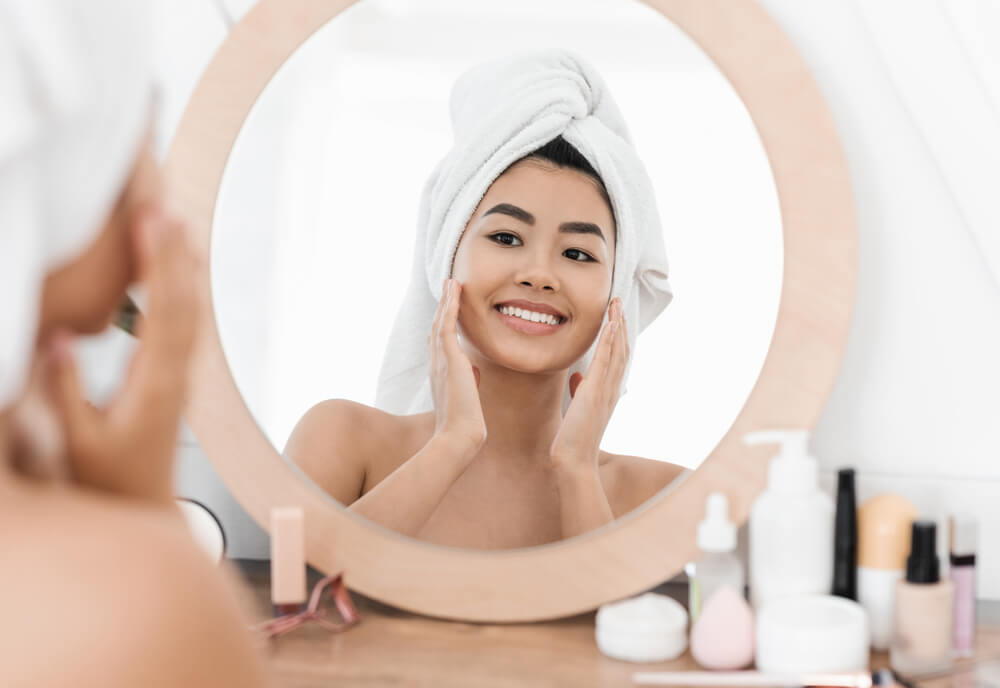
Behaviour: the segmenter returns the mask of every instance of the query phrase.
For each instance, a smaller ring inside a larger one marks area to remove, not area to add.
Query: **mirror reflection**
[[[242,394],[263,431],[284,456],[341,505],[401,533],[439,544],[496,549],[541,545],[589,531],[640,506],[706,457],[737,416],[759,374],[773,330],[781,287],[782,245],[776,192],[757,133],[736,94],[700,49],[663,17],[641,4],[593,2],[542,10],[516,4],[471,8],[456,2],[407,3],[362,2],[348,9],[303,45],[266,88],[243,128],[229,161],[216,210],[211,261],[213,296],[224,350]],[[570,116],[546,117],[553,102]],[[524,88],[556,74],[546,89]]]

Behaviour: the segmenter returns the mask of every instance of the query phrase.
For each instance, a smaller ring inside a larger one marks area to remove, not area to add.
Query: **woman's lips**
[[[524,334],[535,335],[549,335],[555,333],[565,322],[565,320],[557,325],[539,322],[532,322],[515,316],[502,314],[498,309],[494,308],[494,310],[502,321],[509,327]]]

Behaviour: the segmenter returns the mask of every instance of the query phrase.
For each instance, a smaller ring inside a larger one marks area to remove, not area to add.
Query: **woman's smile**
[[[499,305],[493,308],[503,323],[512,329],[524,334],[535,335],[548,335],[556,333],[566,320],[549,314],[535,312],[503,305]]]

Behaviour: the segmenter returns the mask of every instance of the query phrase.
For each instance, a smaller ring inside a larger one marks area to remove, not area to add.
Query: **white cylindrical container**
[[[604,605],[597,611],[595,627],[595,639],[601,652],[612,658],[635,662],[651,662],[668,661],[677,657],[687,649],[687,629],[688,615],[683,606],[671,598],[653,593],[647,593],[638,597]]]
[[[862,671],[867,668],[869,660],[869,631],[866,611],[857,603],[844,598],[827,595],[805,595],[777,599],[766,604],[757,612],[756,667],[760,672],[783,673],[832,673]]]
[[[206,553],[213,563],[220,563],[225,557],[227,544],[225,534],[219,519],[204,504],[189,498],[180,497],[175,499],[176,504],[182,513],[193,537],[200,549]]]
[[[749,443],[780,443],[783,450],[771,461],[767,488],[753,504],[749,524],[749,571],[751,600],[755,609],[781,597],[806,594],[827,594],[831,592],[833,580],[833,563],[834,507],[832,499],[819,489],[817,461],[807,452],[808,432],[799,431],[771,431],[751,433],[745,440]]]

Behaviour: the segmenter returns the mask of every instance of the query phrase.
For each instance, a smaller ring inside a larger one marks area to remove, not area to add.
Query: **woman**
[[[5,297],[0,313],[0,551],[0,601],[6,621],[1,630],[0,686],[261,686],[261,665],[252,648],[234,585],[200,553],[172,499],[171,479],[180,410],[185,391],[186,366],[193,339],[195,297],[188,281],[194,262],[181,225],[163,210],[163,181],[152,153],[149,135],[153,97],[146,54],[148,39],[142,3],[42,1],[27,3],[0,1],[0,63],[5,67],[0,127],[0,281]],[[70,350],[71,335],[97,333],[108,325],[130,282],[145,283],[149,304],[138,351],[118,396],[104,409],[93,408],[83,396]]]
[[[420,377],[429,382],[433,411],[395,414],[338,399],[316,405],[298,422],[284,454],[351,511],[399,532],[441,544],[479,548],[514,548],[548,543],[598,528],[646,501],[682,471],[677,465],[601,452],[599,444],[619,396],[630,354],[623,298],[649,322],[670,301],[664,260],[658,260],[658,225],[629,204],[647,188],[639,178],[632,186],[617,185],[616,204],[598,171],[565,137],[543,129],[551,124],[586,143],[588,131],[642,177],[614,104],[593,71],[575,56],[557,51],[490,63],[461,77],[453,93],[452,114],[456,124],[456,148],[429,181],[421,216],[438,238],[451,217],[467,217],[457,206],[475,185],[466,171],[495,163],[495,151],[523,147],[525,130],[546,141],[492,178],[465,222],[455,248],[419,237],[412,293],[421,290],[433,269],[422,270],[421,246],[440,246],[429,259],[441,263],[450,276],[432,319],[427,318],[426,366],[403,362],[390,367],[403,372],[383,377],[383,389],[403,390],[403,408],[418,408]],[[422,329],[419,301],[404,305],[392,338]],[[643,291],[627,277],[648,273],[662,274],[662,283]],[[519,108],[534,95],[539,101],[528,117]],[[632,224],[623,228],[617,220],[616,205]],[[593,154],[615,172],[614,159]],[[476,165],[476,145],[487,151]]]

